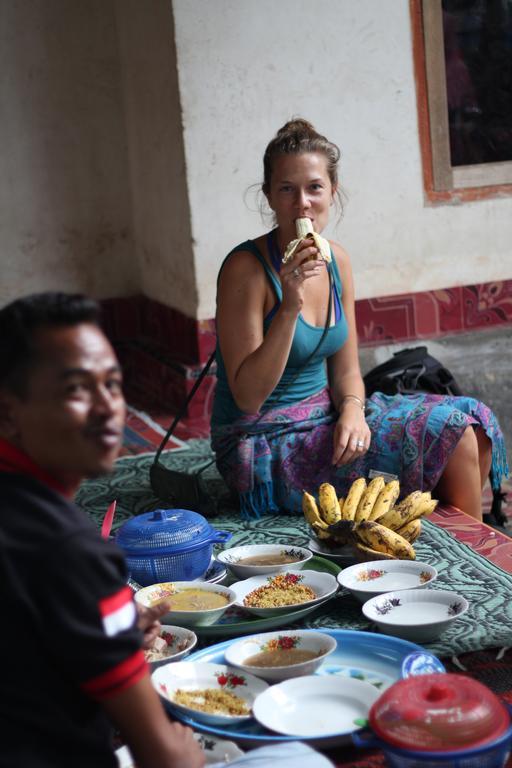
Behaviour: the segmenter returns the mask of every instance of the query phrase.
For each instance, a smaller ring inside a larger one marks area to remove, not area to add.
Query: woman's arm
[[[254,255],[246,251],[235,252],[227,261],[220,275],[217,302],[217,334],[231,392],[238,407],[246,413],[257,413],[277,385],[283,373],[289,356],[298,316],[303,306],[305,281],[319,274],[323,263],[314,260],[301,264],[304,259],[317,254],[317,249],[309,246],[302,249],[292,261],[282,267],[280,275],[283,295],[281,303],[265,336],[263,330],[263,325],[269,288],[268,281],[263,268]],[[298,279],[293,272],[299,265],[301,270]]]
[[[349,258],[345,251],[337,244],[331,244],[340,273],[343,289],[342,302],[348,328],[347,340],[340,350],[328,360],[328,373],[331,395],[335,407],[339,414],[334,436],[332,463],[338,465],[346,464],[363,454],[369,448],[371,437],[370,432],[365,420],[363,407],[365,395],[364,384],[359,366],[357,335],[355,319],[355,304],[352,272]]]

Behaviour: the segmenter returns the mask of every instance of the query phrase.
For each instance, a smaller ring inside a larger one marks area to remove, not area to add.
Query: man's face
[[[43,328],[36,332],[34,343],[37,353],[35,363],[28,375],[27,390],[23,397],[8,395],[9,434],[5,435],[40,466],[56,478],[68,483],[78,483],[85,477],[92,477],[109,471],[118,455],[121,444],[125,415],[125,403],[122,391],[122,377],[119,365],[112,348],[101,330],[93,324],[84,323],[75,326]]]

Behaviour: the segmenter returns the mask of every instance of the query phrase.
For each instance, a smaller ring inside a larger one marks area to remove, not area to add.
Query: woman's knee
[[[466,466],[477,465],[479,464],[479,445],[475,431],[472,427],[467,427],[464,432],[450,458],[450,461],[464,462]]]

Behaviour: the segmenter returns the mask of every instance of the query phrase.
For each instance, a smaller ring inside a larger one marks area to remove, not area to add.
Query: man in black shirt
[[[9,624],[0,635],[0,653],[4,663],[1,679],[0,720],[2,727],[0,766],[7,768],[111,768],[117,764],[112,748],[109,720],[119,728],[134,755],[138,768],[201,768],[205,759],[190,730],[177,723],[170,723],[152,686],[141,647],[142,636],[136,625],[136,612],[121,552],[111,543],[100,538],[95,526],[71,501],[82,479],[111,471],[121,443],[125,412],[120,368],[112,349],[98,325],[99,307],[86,297],[53,294],[38,294],[14,302],[0,311],[0,600]]]

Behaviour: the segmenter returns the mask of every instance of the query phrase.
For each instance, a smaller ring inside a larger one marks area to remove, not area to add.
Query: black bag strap
[[[154,458],[153,465],[157,465],[160,456],[180,420],[182,419],[186,412],[189,404],[194,396],[198,388],[207,374],[215,358],[216,352],[214,351],[204,366],[187,398],[185,402],[175,417],[160,444]],[[313,350],[308,356],[306,360],[287,384],[280,394],[277,402],[282,399],[285,393],[289,391],[292,386],[320,348],[331,325],[333,282],[330,264],[328,266],[329,290],[328,305],[326,319],[322,334],[318,342]],[[235,447],[230,445],[226,450],[215,456],[196,471],[197,474],[201,473],[215,462],[229,454]],[[263,416],[265,412],[262,412],[251,426],[253,426],[258,423]]]

